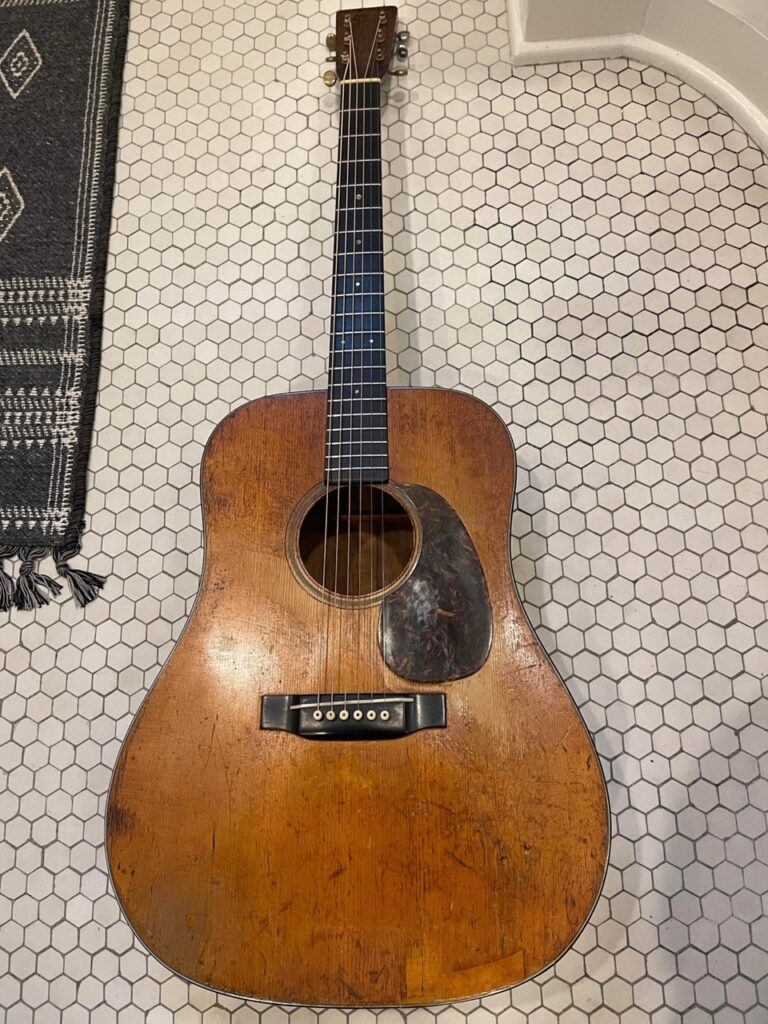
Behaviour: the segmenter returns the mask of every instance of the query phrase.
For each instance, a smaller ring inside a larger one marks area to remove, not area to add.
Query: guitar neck
[[[388,478],[388,450],[384,306],[380,79],[342,81],[336,205],[333,293],[329,370],[327,443],[325,473],[327,482],[385,482]]]

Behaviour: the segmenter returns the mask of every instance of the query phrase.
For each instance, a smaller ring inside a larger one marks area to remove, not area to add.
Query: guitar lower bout
[[[508,431],[491,409],[465,394],[431,389],[388,391],[390,480],[347,504],[351,564],[330,583],[328,553],[318,552],[316,530],[300,531],[321,496],[326,396],[319,393],[271,397],[240,407],[217,428],[205,452],[203,478],[206,556],[200,592],[186,629],[132,725],[118,759],[108,803],[107,852],[116,894],[137,935],[162,962],[192,981],[241,996],[279,1003],[342,1006],[421,1005],[472,997],[518,983],[553,962],[576,938],[600,894],[608,848],[607,801],[599,762],[578,710],[532,630],[516,592],[509,560],[509,528],[515,469]],[[372,538],[383,522],[387,540],[378,550]]]

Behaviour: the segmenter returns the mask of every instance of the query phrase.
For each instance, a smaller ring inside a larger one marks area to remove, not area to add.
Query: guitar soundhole
[[[326,595],[339,599],[362,599],[389,591],[405,574],[413,562],[417,543],[417,534],[412,511],[388,488],[365,484],[353,483],[323,489],[309,506],[298,529],[298,554],[301,565],[309,578]]]

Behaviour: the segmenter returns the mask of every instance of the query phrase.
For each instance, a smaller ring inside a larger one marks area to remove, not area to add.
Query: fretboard
[[[328,418],[325,473],[328,482],[382,482],[388,479],[386,364],[384,313],[380,81],[342,83],[336,202],[336,223],[329,370]]]

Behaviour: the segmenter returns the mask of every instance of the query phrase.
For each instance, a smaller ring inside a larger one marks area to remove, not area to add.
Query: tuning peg
[[[337,80],[337,76],[335,71],[328,69],[323,73],[322,78],[326,86],[330,88],[335,84]]]
[[[405,77],[408,73],[407,69],[401,68],[399,69],[392,70],[392,74],[397,77]]]
[[[408,51],[405,45],[398,44],[395,49],[395,53],[399,60],[405,59],[408,55]]]
[[[408,42],[410,34],[408,30],[402,30],[397,33],[397,42],[403,44]]]
[[[330,51],[335,51],[336,47],[336,37],[335,33],[331,33],[326,36],[325,43],[327,47]]]

